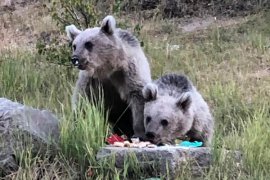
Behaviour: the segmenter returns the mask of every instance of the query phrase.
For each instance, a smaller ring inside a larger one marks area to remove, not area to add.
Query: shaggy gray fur
[[[157,144],[174,143],[175,138],[186,138],[186,136],[192,141],[202,141],[205,146],[210,146],[214,130],[214,121],[207,104],[188,78],[185,75],[169,74],[163,76],[152,83],[146,85],[143,90],[143,95],[146,100],[144,112],[144,121],[147,138]]]
[[[119,37],[124,41],[125,41],[131,46],[135,47],[140,45],[139,40],[138,42],[137,38],[134,37],[130,32],[126,31],[120,29],[118,32]]]
[[[73,97],[74,108],[79,94],[86,94],[87,88],[88,86],[92,86],[92,81],[97,81],[102,84],[104,90],[108,95],[105,99],[106,108],[110,110],[110,114],[109,121],[114,124],[118,123],[121,131],[131,133],[132,129],[134,132],[134,136],[144,138],[145,132],[144,133],[143,115],[144,99],[142,95],[142,89],[147,83],[151,82],[151,77],[149,63],[143,52],[137,39],[126,31],[115,27],[115,20],[112,16],[108,16],[103,19],[101,27],[90,28],[83,31],[78,30],[74,25],[67,26],[66,29],[68,36],[72,42],[73,47],[72,60],[73,64],[81,70],[79,76]],[[126,108],[128,111],[125,117],[120,116]],[[114,96],[118,99],[114,102],[111,102]],[[133,127],[129,127],[129,122],[133,122]],[[130,120],[129,116],[133,116]]]

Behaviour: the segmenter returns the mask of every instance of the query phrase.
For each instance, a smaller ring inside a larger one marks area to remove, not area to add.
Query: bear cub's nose
[[[148,140],[149,138],[151,140],[155,138],[155,133],[153,132],[146,132],[146,136]]]
[[[77,57],[72,57],[71,60],[73,65],[78,66],[79,64],[79,58]]]

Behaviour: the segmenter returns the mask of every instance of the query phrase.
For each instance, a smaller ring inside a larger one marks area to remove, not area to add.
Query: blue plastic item
[[[204,144],[202,142],[196,141],[192,142],[188,141],[182,141],[179,145],[183,147],[200,147]]]

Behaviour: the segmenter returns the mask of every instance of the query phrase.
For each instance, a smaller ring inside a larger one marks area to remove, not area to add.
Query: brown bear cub
[[[109,110],[109,121],[113,126],[116,133],[121,134],[125,134],[130,137],[133,135],[136,137],[144,138],[145,134],[143,121],[144,99],[142,95],[142,89],[147,83],[151,82],[151,75],[148,61],[137,39],[127,31],[117,28],[115,19],[111,16],[106,16],[103,20],[101,26],[87,29],[83,31],[79,30],[73,25],[67,26],[66,31],[69,38],[72,42],[73,51],[72,56],[72,62],[80,71],[75,90],[73,94],[73,108],[75,108],[78,100],[77,101],[79,95],[87,96],[91,100],[91,94],[98,97],[99,91],[99,87],[102,86],[104,95],[105,110]]]
[[[147,139],[156,144],[174,144],[175,139],[179,138],[182,139],[188,137],[190,141],[199,141],[203,142],[203,146],[210,146],[214,130],[214,121],[207,104],[188,78],[183,75],[171,74],[167,74],[152,83],[147,84],[143,89],[143,95],[146,100],[144,111],[144,123]]]

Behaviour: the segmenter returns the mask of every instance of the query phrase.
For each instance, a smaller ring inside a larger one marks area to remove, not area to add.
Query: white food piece
[[[137,145],[139,145],[139,148],[143,148],[147,146],[147,143],[143,142],[141,142]]]
[[[133,148],[139,148],[139,145],[136,143],[131,143],[130,147]]]
[[[124,143],[122,142],[114,142],[113,146],[118,147],[124,147]]]
[[[147,147],[150,148],[157,148],[157,145],[153,144],[148,144]]]
[[[124,141],[123,145],[124,143],[124,147],[131,147],[131,143],[128,141]]]
[[[143,142],[147,145],[153,144],[148,141]]]
[[[132,143],[140,143],[140,142],[139,138],[131,138]]]

